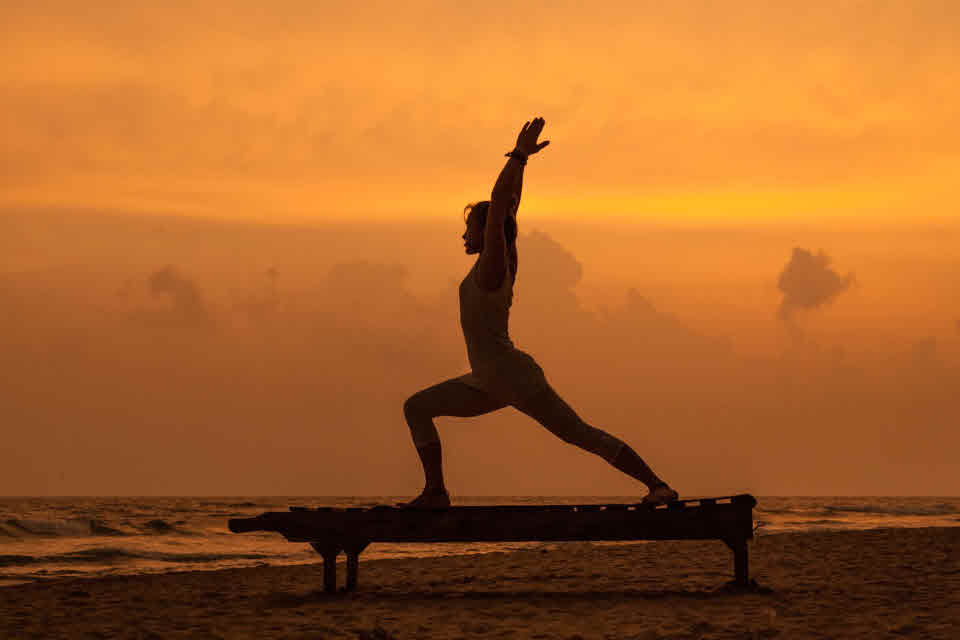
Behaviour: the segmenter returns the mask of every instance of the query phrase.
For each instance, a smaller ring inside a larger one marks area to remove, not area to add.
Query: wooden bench
[[[753,509],[757,500],[749,494],[732,496],[684,500],[657,507],[640,504],[627,504],[458,506],[441,509],[420,509],[380,506],[371,508],[291,507],[289,512],[266,512],[256,517],[229,519],[229,528],[232,532],[271,531],[281,533],[288,541],[309,543],[323,558],[324,590],[336,592],[336,559],[341,551],[346,552],[347,568],[346,591],[357,588],[359,554],[372,542],[410,543],[547,541],[702,540],[717,539],[729,545],[734,557],[734,586],[749,587],[747,541],[753,538]]]

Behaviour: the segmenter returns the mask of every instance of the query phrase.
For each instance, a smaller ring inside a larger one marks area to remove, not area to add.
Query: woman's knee
[[[422,392],[417,392],[406,399],[403,405],[403,410],[404,414],[407,418],[414,417],[431,417],[427,415],[429,411]]]

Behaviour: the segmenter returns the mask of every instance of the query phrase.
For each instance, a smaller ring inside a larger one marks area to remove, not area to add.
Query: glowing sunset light
[[[793,220],[808,215],[829,219],[917,217],[932,220],[953,216],[935,197],[957,178],[952,153],[958,140],[951,105],[957,103],[955,5],[931,3],[862,7],[856,4],[804,5],[804,12],[759,1],[719,7],[695,1],[661,6],[619,1],[560,7],[490,2],[478,7],[432,3],[287,3],[271,12],[254,3],[98,9],[58,2],[3,9],[3,32],[0,206],[87,206],[226,218],[307,220],[445,216],[452,204],[484,196],[518,119],[540,112],[548,119],[553,147],[529,169],[539,189],[524,208],[531,216],[566,217],[587,210],[599,217],[726,222]]]

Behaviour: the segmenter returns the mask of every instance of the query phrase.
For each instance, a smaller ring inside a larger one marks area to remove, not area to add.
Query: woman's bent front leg
[[[464,417],[474,417],[503,408],[506,404],[496,400],[483,391],[470,386],[458,379],[454,378],[419,391],[406,400],[403,407],[404,415],[424,471],[425,487],[421,495],[405,505],[417,507],[444,507],[449,505],[449,497],[445,487],[442,469],[442,450],[439,435],[433,419],[441,416]]]

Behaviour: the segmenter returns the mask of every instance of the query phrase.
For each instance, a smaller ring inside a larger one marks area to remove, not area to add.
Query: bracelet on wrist
[[[527,163],[528,155],[516,149],[506,153],[504,157],[511,157],[520,160],[522,165],[524,165]]]

